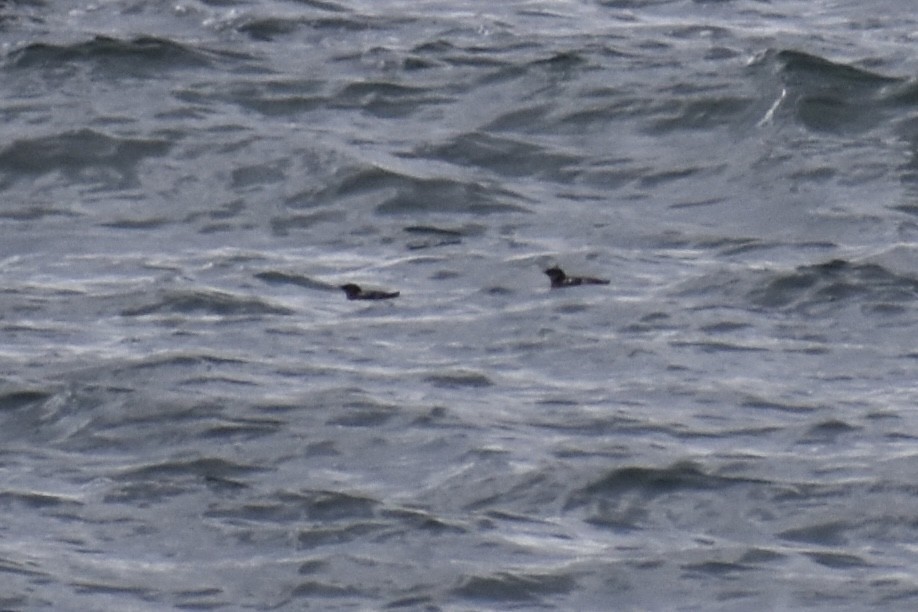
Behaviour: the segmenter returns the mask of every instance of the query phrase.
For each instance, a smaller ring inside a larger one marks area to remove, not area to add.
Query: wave
[[[60,134],[15,140],[0,150],[0,173],[7,175],[6,182],[12,182],[24,177],[60,172],[75,182],[103,183],[113,188],[133,187],[139,184],[138,165],[147,158],[165,155],[171,148],[171,142],[153,138],[134,138],[114,136],[86,128]]]
[[[0,394],[0,413],[4,413],[19,410],[25,407],[31,407],[44,402],[53,397],[52,393],[34,390],[22,390],[18,391],[12,391]]]
[[[898,77],[889,76],[851,64],[833,61],[817,55],[794,50],[781,50],[765,53],[766,62],[773,62],[786,91],[779,102],[790,110],[795,121],[814,131],[857,135],[887,122],[899,120],[902,106],[914,106],[915,82]]]
[[[762,286],[753,289],[749,294],[749,298],[756,306],[807,311],[854,303],[871,305],[873,311],[884,311],[897,310],[914,301],[918,295],[918,279],[891,272],[879,264],[869,263],[856,263],[840,259],[835,259],[824,263],[797,267],[793,272],[776,274]]]
[[[781,50],[776,52],[775,58],[780,65],[782,74],[788,82],[796,79],[802,84],[811,87],[817,85],[829,87],[858,88],[868,88],[896,82],[900,80],[848,64],[835,62],[819,56],[795,50]]]
[[[291,206],[318,206],[324,204],[332,205],[340,210],[369,204],[378,215],[402,215],[422,213],[442,213],[484,215],[490,214],[528,212],[521,196],[496,183],[445,177],[414,176],[403,172],[378,166],[358,165],[338,171],[338,176],[329,178],[328,184],[315,191],[301,193],[287,202]]]
[[[434,145],[427,145],[417,151],[416,156],[424,158],[433,158],[464,167],[476,167],[498,175],[514,177],[527,176],[561,179],[575,175],[580,167],[585,161],[583,157],[568,151],[554,150],[550,147],[524,140],[480,132],[471,132],[453,136],[445,143]]]
[[[268,284],[282,285],[285,284],[292,285],[309,289],[332,290],[338,291],[338,287],[330,284],[314,280],[303,275],[274,270],[269,270],[257,273],[253,276],[258,279]]]
[[[705,275],[681,284],[675,295],[682,299],[689,298],[709,304],[733,304],[740,302],[756,311],[764,309],[799,314],[806,316],[821,315],[828,311],[849,308],[859,308],[868,315],[894,315],[906,312],[918,296],[918,277],[907,273],[895,272],[881,264],[868,261],[854,261],[838,258],[819,263],[802,265],[792,268],[743,269],[739,272],[727,270]],[[723,255],[735,255],[760,249],[783,248],[779,243],[752,241],[722,248]],[[796,247],[829,251],[837,249],[838,245],[816,242],[801,244]],[[726,327],[722,329],[710,325],[705,328],[708,332],[730,331],[730,323],[725,323]]]
[[[451,593],[463,600],[470,600],[474,602],[488,602],[509,604],[522,602],[537,603],[544,596],[568,594],[577,588],[577,580],[573,575],[565,572],[551,573],[498,572],[490,575],[475,575],[464,578],[458,586],[453,589]]]
[[[208,315],[228,316],[288,315],[295,312],[288,308],[275,305],[258,298],[210,290],[178,290],[164,292],[160,297],[148,303],[124,309],[121,315],[131,317],[159,314],[183,314],[200,313]]]
[[[106,494],[105,503],[138,504],[161,503],[170,498],[187,494],[192,490],[200,486],[222,489],[232,486],[237,489],[245,487],[244,479],[254,473],[266,471],[260,467],[216,457],[171,458],[157,462],[147,462],[111,475],[113,485]]]
[[[96,36],[92,39],[71,44],[33,43],[13,51],[6,57],[8,65],[16,69],[30,69],[55,70],[85,63],[91,64],[102,74],[114,77],[150,77],[167,70],[214,67],[216,61],[227,58],[236,61],[249,58],[247,54],[198,48],[165,38],[145,36],[125,40],[106,36]]]

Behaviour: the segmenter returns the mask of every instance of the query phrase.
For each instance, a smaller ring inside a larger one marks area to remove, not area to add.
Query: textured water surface
[[[914,8],[907,2],[616,1],[486,2],[296,1],[79,2],[0,1],[0,508],[0,607],[11,609],[825,610],[912,609],[918,600],[916,315],[918,292],[918,91]],[[611,283],[552,290],[543,270],[554,265]],[[339,284],[401,291],[394,301],[347,301]]]

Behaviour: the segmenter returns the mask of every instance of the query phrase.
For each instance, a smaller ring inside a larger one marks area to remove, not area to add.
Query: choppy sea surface
[[[12,610],[910,610],[918,606],[918,16],[911,1],[710,0],[400,1],[382,0],[0,0],[0,608]],[[610,284],[550,290],[545,267],[610,279]],[[394,301],[347,301],[337,286],[348,283],[402,292]]]

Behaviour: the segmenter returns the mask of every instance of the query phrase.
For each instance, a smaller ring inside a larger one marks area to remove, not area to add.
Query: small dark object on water
[[[364,290],[358,285],[351,283],[339,286],[346,294],[348,300],[379,300],[395,298],[401,295],[399,291],[390,292],[375,290]]]
[[[559,266],[555,266],[545,270],[544,273],[551,279],[551,288],[561,288],[580,285],[597,284],[605,285],[611,282],[608,280],[590,277],[573,277],[567,276],[563,270]]]

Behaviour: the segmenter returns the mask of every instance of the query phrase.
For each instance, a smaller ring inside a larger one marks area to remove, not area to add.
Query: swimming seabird
[[[339,286],[346,294],[348,300],[378,300],[395,298],[400,295],[400,291],[389,292],[377,290],[364,290],[358,284],[349,283]]]
[[[591,277],[584,277],[568,276],[558,265],[545,270],[544,273],[551,279],[551,288],[560,288],[591,284],[610,284],[609,280],[602,279]]]

